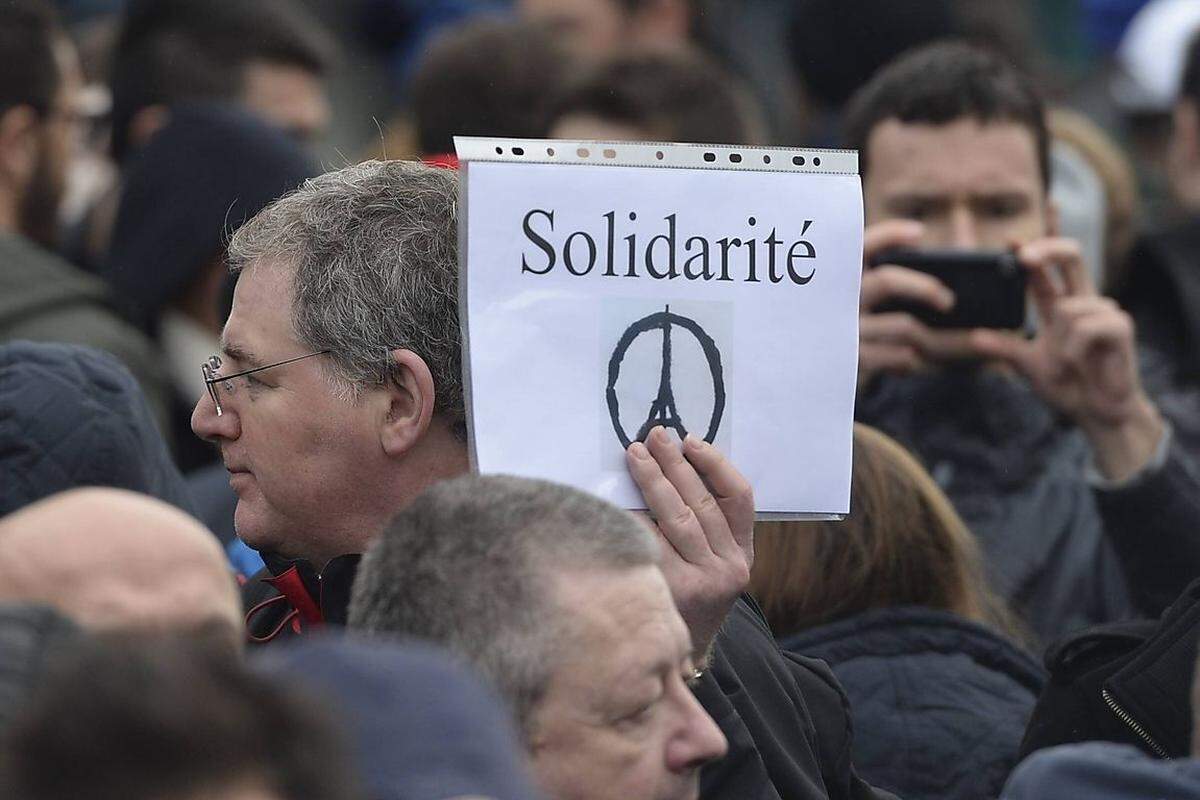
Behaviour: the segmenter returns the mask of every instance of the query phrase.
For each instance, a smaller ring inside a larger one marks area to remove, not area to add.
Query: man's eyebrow
[[[221,345],[222,352],[229,358],[248,368],[256,368],[263,365],[262,360],[250,351],[244,347],[235,342],[223,339]]]

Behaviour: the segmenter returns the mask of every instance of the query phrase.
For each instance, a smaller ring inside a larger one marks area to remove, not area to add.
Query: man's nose
[[[234,440],[240,436],[240,419],[237,413],[224,404],[222,406],[222,414],[217,414],[215,404],[211,396],[206,391],[200,397],[196,404],[191,417],[191,428],[197,436],[207,441]]]
[[[978,250],[980,241],[977,221],[971,209],[963,207],[956,207],[950,216],[949,243],[953,248],[961,250]]]
[[[668,744],[667,754],[668,768],[675,773],[697,768],[707,762],[724,756],[727,750],[727,741],[715,722],[688,690],[684,699],[684,713],[678,734]]]

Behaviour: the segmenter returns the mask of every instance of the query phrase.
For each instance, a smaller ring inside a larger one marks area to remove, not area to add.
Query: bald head
[[[97,630],[179,630],[219,623],[239,632],[242,623],[237,589],[216,537],[193,518],[159,500],[123,490],[90,487],[60,493],[0,519],[0,601],[40,602],[50,605],[86,628]]]

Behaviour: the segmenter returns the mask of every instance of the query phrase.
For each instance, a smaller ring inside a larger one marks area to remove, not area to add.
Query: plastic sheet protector
[[[460,161],[460,303],[470,451],[476,470],[544,478],[576,486],[629,509],[645,507],[625,465],[625,448],[659,424],[678,435],[693,434],[718,446],[753,484],[759,518],[827,518],[848,514],[864,214],[856,153],[850,151],[674,144],[460,138],[455,140]]]

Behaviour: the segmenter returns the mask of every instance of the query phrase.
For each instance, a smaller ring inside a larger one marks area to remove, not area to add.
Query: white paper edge
[[[499,158],[494,151],[495,146],[511,148],[522,143],[543,144],[550,141],[559,144],[564,140],[501,139],[477,137],[454,137],[461,163],[459,169],[458,225],[459,317],[462,372],[469,464],[471,474],[479,474],[473,409],[469,352],[468,305],[468,275],[466,262],[468,233],[467,190],[469,162],[473,160],[522,162],[527,163],[561,163],[557,162],[538,162],[518,156]],[[755,521],[840,521],[845,519],[845,514],[785,512],[756,510]],[[695,156],[698,151],[694,148],[712,148],[716,146],[684,144],[658,145],[642,143],[631,143],[638,146],[645,146],[655,163],[649,166],[662,167],[655,154],[658,149],[664,148],[686,148]],[[849,155],[853,158],[854,174],[857,174],[857,152],[790,148],[743,148],[743,150],[760,150]],[[776,171],[799,172],[803,171],[830,174],[847,174],[833,169],[835,161],[822,158],[820,167],[814,166],[804,169],[790,166]],[[472,148],[479,146],[491,151],[492,158],[473,158],[464,156],[464,142]],[[606,159],[606,164],[630,166],[630,163],[618,164],[616,159]],[[708,169],[729,167],[705,165]],[[581,160],[573,163],[599,163]],[[645,511],[645,507],[628,510]],[[630,143],[614,143],[625,147]],[[572,141],[572,145],[581,143]]]
[[[851,150],[702,144],[582,140],[564,140],[455,136],[454,141],[457,157],[461,163],[472,161],[607,166],[625,166],[767,172],[798,172],[814,174],[859,175],[858,151]]]

